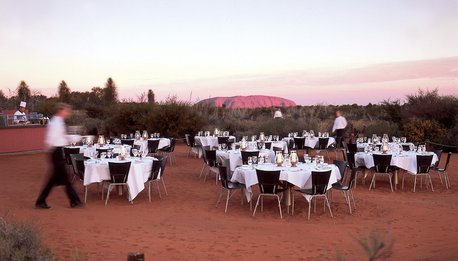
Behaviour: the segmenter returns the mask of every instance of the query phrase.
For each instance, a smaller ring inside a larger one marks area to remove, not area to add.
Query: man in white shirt
[[[26,102],[22,101],[21,100],[19,107],[19,109],[14,113],[14,117],[13,122],[16,124],[27,123],[27,119],[25,111],[26,111]]]
[[[45,139],[45,144],[50,151],[50,157],[52,165],[52,171],[48,181],[36,201],[35,206],[38,208],[49,209],[50,207],[46,202],[47,197],[54,186],[64,185],[66,188],[66,193],[70,201],[70,207],[74,208],[83,206],[69,179],[66,168],[63,150],[63,147],[69,144],[69,140],[66,134],[66,129],[64,120],[71,115],[71,107],[67,104],[62,103],[58,105],[57,112],[50,121],[47,127]]]
[[[342,116],[340,111],[336,111],[336,118],[334,122],[332,132],[335,132],[336,134],[336,146],[339,147],[342,145],[342,141],[344,136],[345,129],[347,125],[347,121],[346,121],[345,117]]]
[[[283,118],[283,117],[282,113],[280,109],[277,109],[274,113],[274,118]]]

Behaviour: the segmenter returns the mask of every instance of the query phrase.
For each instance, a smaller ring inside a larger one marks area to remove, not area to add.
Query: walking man
[[[50,121],[47,127],[45,139],[45,144],[49,150],[51,165],[51,171],[49,179],[36,201],[35,206],[38,208],[49,209],[50,207],[45,200],[54,186],[64,185],[65,187],[67,196],[70,202],[70,207],[74,208],[83,206],[71,183],[67,174],[63,150],[63,147],[69,144],[69,141],[66,134],[66,129],[64,120],[70,116],[72,111],[70,105],[62,103],[58,104],[57,112]]]
[[[342,116],[341,111],[336,111],[336,117],[333,126],[332,132],[335,132],[336,134],[336,147],[339,148],[342,144],[343,139],[345,131],[346,125],[347,127],[347,122],[345,118],[345,117]]]

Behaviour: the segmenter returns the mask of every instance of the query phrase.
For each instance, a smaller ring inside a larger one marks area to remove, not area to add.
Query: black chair
[[[340,172],[341,178],[340,180],[341,182],[344,181],[346,172],[347,164],[348,166],[347,162],[339,160],[335,160],[334,159],[333,164],[337,166]]]
[[[348,152],[350,152],[354,153],[358,152],[357,145],[358,144],[353,143],[349,143],[348,142],[347,147]]]
[[[253,214],[255,216],[257,208],[259,204],[260,199],[267,196],[276,197],[277,199],[280,216],[282,218],[281,204],[279,195],[277,194],[286,190],[287,188],[282,187],[279,180],[280,170],[269,171],[265,170],[256,169],[256,171],[260,193],[258,196],[255,208]],[[263,200],[261,200],[261,211],[263,211]]]
[[[304,150],[305,146],[305,137],[294,137],[294,145],[297,151],[298,150]]]
[[[159,151],[165,155],[169,160],[170,165],[175,164],[176,162],[174,153],[176,142],[175,138],[170,138],[170,146],[169,146],[159,149]]]
[[[352,169],[351,172],[350,178],[347,183],[343,178],[340,182],[339,182],[332,184],[332,189],[338,190],[342,191],[346,202],[348,205],[349,209],[349,213],[352,214],[351,201],[352,200],[353,201],[354,209],[356,209],[355,200],[354,201],[353,191],[353,187],[356,182],[356,169]],[[350,198],[351,195],[351,200]]]
[[[118,163],[112,162],[108,162],[109,169],[110,175],[110,180],[105,181],[110,185],[108,187],[106,201],[105,200],[105,205],[107,205],[110,193],[113,187],[120,186],[126,186],[128,192],[129,194],[129,188],[127,184],[128,174],[129,176],[129,171],[131,166],[131,162],[124,162]],[[129,197],[129,201],[133,204],[133,202]],[[102,193],[103,195],[103,190]]]
[[[410,151],[410,145],[406,144],[402,144],[402,147],[403,151]]]
[[[265,141],[264,143],[265,149],[266,149],[270,150],[272,147],[272,142],[270,141]]]
[[[441,159],[441,157],[443,150],[441,149],[436,149],[432,150],[435,155],[437,156],[437,160],[433,166],[433,170],[437,169]]]
[[[316,197],[323,197],[330,213],[331,217],[333,217],[329,202],[327,195],[327,190],[330,177],[331,173],[331,169],[327,171],[322,171],[318,172],[316,171],[312,171],[312,189],[296,189],[296,191],[311,197],[308,201],[308,220],[310,220],[310,215],[312,200],[315,200],[314,208],[314,212],[316,211]],[[295,203],[294,196],[293,194],[292,209],[292,213],[294,213],[294,207]]]
[[[85,168],[84,161],[85,159],[83,154],[70,154],[70,156],[74,173],[73,181],[76,177],[77,178],[82,182],[84,189],[84,201],[86,204],[87,198],[87,186],[84,186],[84,176]]]
[[[219,195],[217,200],[216,207],[218,206],[219,202],[220,202],[225,190],[227,190],[226,204],[225,207],[225,213],[227,213],[227,211],[229,200],[232,196],[232,191],[240,189],[241,193],[241,203],[243,206],[243,199],[244,195],[245,185],[237,182],[232,182],[228,180],[227,171],[227,167],[223,166],[219,166],[219,173],[221,180],[221,191]],[[251,200],[250,202],[250,210],[251,208]]]
[[[79,154],[80,152],[80,148],[78,148],[64,147],[63,150],[65,160],[67,165],[72,165],[72,163],[70,155],[75,154]]]
[[[229,137],[227,136],[219,136],[217,137],[218,143],[219,144],[224,144],[222,143],[227,144],[229,141]]]
[[[251,157],[259,157],[259,151],[241,151],[242,163],[243,165],[247,165],[248,163],[248,158]]]
[[[328,157],[328,160],[330,160],[329,155],[327,150],[328,146],[329,138],[327,138],[319,137],[318,140],[318,144],[317,142],[316,148],[315,150],[317,155],[321,154],[321,151],[323,151],[325,152],[327,157]]]
[[[133,146],[134,142],[134,140],[132,139],[121,139],[121,144],[124,145],[128,145]]]
[[[96,148],[97,156],[97,158],[101,158],[101,153],[105,153],[105,156],[109,150],[113,150],[109,148]]]
[[[195,140],[195,136],[194,136],[190,134],[185,134],[185,138],[186,144],[189,148],[187,156],[188,158],[191,153],[194,153],[195,157],[197,157],[197,154],[198,156],[201,149],[201,146],[199,146],[197,145]]]
[[[165,180],[164,175],[165,177],[165,171],[167,160],[167,156],[162,156],[162,160],[160,156],[158,156],[155,158],[161,159],[161,169],[159,177],[164,189],[165,195],[168,195],[167,188],[166,190]]]
[[[281,151],[283,154],[283,148],[278,147],[274,146],[273,145],[272,149],[276,154],[277,151]]]
[[[151,185],[154,181],[155,182],[157,186],[159,197],[162,198],[160,190],[159,183],[161,180],[161,173],[163,162],[165,159],[161,156],[157,156],[155,160],[152,161],[151,171],[147,181],[146,182],[148,186],[148,192],[149,202],[151,202]]]
[[[356,181],[358,176],[358,172],[362,174],[362,179],[361,177],[362,183],[363,184],[365,184],[366,172],[367,169],[364,167],[356,167],[355,157],[355,153],[349,152],[347,154],[346,152],[347,164],[349,165],[347,165],[351,170],[355,169],[356,171],[356,175],[355,182],[354,186],[356,187],[357,182]]]
[[[417,165],[417,171],[416,175],[415,173],[407,172],[414,176],[413,177],[414,181],[414,185],[413,192],[417,191],[416,190],[416,182],[417,176],[427,176],[429,180],[431,187],[432,191],[434,191],[430,174],[430,170],[432,169],[432,163],[433,155],[416,155]],[[404,176],[403,174],[402,187],[403,189],[404,187]],[[423,183],[424,182],[421,182],[421,188]]]
[[[211,172],[215,173],[216,184],[218,181],[219,170],[218,167],[219,165],[217,161],[216,154],[216,150],[205,149],[204,152],[204,163],[206,164],[207,170],[207,171],[204,177],[204,182],[205,182],[208,175]]]
[[[450,186],[450,183],[449,178],[447,173],[448,167],[452,153],[450,152],[448,152],[446,160],[446,162],[443,168],[440,168],[439,165],[434,169],[438,174],[440,178],[442,184],[443,184],[442,180],[442,176],[444,176],[444,180],[446,188],[447,190]]]
[[[160,140],[158,139],[149,139],[147,140],[148,144],[148,153],[152,155],[156,154],[158,150]]]
[[[385,154],[373,154],[374,166],[374,170],[372,180],[369,187],[369,190],[371,190],[372,186],[375,188],[375,179],[377,175],[380,175],[387,176],[389,179],[391,191],[393,192],[392,179],[392,178],[394,174],[394,169],[391,167],[390,162],[391,164],[392,155],[388,154],[384,155]]]

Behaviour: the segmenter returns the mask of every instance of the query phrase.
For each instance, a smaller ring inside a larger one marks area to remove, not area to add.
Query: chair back
[[[70,165],[72,164],[70,155],[74,154],[78,154],[80,153],[80,149],[78,148],[71,148],[65,147],[63,148],[64,156],[65,160],[68,165]]]
[[[265,148],[270,150],[272,147],[272,142],[271,141],[267,141],[264,143],[265,147]]]
[[[410,151],[410,145],[406,144],[402,144],[402,147],[403,151]]]
[[[347,162],[339,160],[335,160],[334,159],[333,164],[337,166],[340,172],[341,177],[341,181],[343,181],[345,178],[346,168],[347,166]]]
[[[193,135],[189,134],[185,134],[185,138],[187,146],[192,147],[196,146],[195,145],[195,137]]]
[[[348,151],[351,152],[356,153],[357,151],[357,144],[353,143],[348,143],[347,146]]]
[[[204,160],[207,165],[211,167],[215,167],[217,166],[216,155],[216,150],[211,150],[208,149],[204,150],[204,155],[205,159]]]
[[[379,173],[386,173],[390,172],[390,167],[392,156],[393,155],[387,154],[388,155],[380,154],[373,154],[374,166],[376,172]]]
[[[433,155],[416,155],[417,165],[417,174],[420,173],[429,173],[431,167],[431,163],[433,158]]]
[[[128,145],[133,146],[134,142],[134,140],[132,139],[121,139],[121,144],[124,145]]]
[[[278,147],[274,146],[273,145],[272,150],[275,152],[279,151],[283,152],[283,148]]]
[[[217,137],[218,143],[219,144],[227,143],[229,141],[229,137],[225,136],[221,137]]]
[[[447,171],[450,160],[452,153],[453,152],[448,152],[445,165],[444,167],[444,171]]]
[[[103,152],[107,153],[109,149],[110,150],[112,149],[104,148],[98,148],[96,149],[97,153],[97,158],[100,158],[101,157],[101,153]]]
[[[247,165],[248,163],[248,157],[258,157],[259,155],[259,151],[241,151],[242,163],[243,165]]]
[[[108,162],[109,169],[111,181],[113,183],[126,183],[128,176],[131,164],[131,162],[119,162],[121,163],[115,162]]]
[[[167,161],[167,156],[158,156],[156,157],[160,162],[161,160],[161,164],[160,173],[159,177],[163,177],[164,175],[165,170]]]
[[[84,180],[84,173],[85,169],[84,160],[84,155],[82,154],[70,154],[71,159],[73,168],[74,174],[80,178],[80,180]]]
[[[152,165],[150,175],[148,179],[151,180],[155,180],[159,178],[160,176],[161,169],[162,163],[162,157],[158,157],[152,161]]]
[[[434,150],[433,151],[435,155],[436,153],[437,159],[438,159],[434,165],[434,168],[437,168],[441,159],[441,157],[443,150],[441,149],[436,149]]]
[[[349,169],[353,169],[356,168],[355,155],[355,153],[351,152],[347,152],[346,155],[347,162],[349,167],[351,168]]]
[[[218,169],[219,169],[219,173],[222,187],[227,188],[228,188],[228,182],[227,171],[227,167],[225,166],[219,166]]]
[[[160,140],[158,139],[149,139],[147,140],[148,144],[148,152],[151,153],[155,153],[157,152]]]
[[[326,171],[312,171],[312,189],[313,195],[325,194],[327,190],[330,177],[331,173],[331,169]]]
[[[356,171],[357,173],[356,169],[352,169],[351,171],[350,180],[349,178],[348,188],[351,189],[352,189],[356,182]]]
[[[318,140],[318,149],[326,149],[328,146],[329,138],[324,138],[320,137]]]
[[[280,170],[264,170],[256,169],[256,173],[257,175],[259,188],[261,193],[264,194],[276,194],[278,189],[279,182]]]
[[[305,142],[305,137],[294,137],[294,143],[297,150],[304,150]]]
[[[175,138],[170,138],[170,145],[168,150],[166,151],[170,152],[174,152],[175,148],[176,142]]]

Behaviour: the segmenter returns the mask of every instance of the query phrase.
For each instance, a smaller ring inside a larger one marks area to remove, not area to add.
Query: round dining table
[[[151,157],[140,158],[135,158],[131,157],[124,160],[114,159],[91,159],[85,161],[85,165],[84,180],[83,185],[88,186],[93,183],[99,183],[106,180],[110,180],[110,173],[108,165],[109,162],[114,162],[118,163],[131,161],[131,165],[127,181],[128,191],[129,191],[128,198],[131,202],[144,188],[144,183],[148,180],[152,167],[152,163],[155,158]]]

